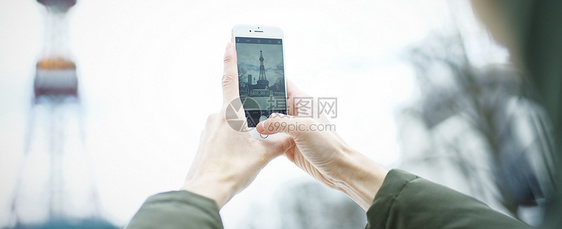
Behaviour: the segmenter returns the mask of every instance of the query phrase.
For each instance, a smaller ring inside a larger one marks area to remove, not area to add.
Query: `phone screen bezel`
[[[244,38],[242,37],[252,38],[280,39],[282,43],[283,78],[284,84],[285,106],[285,110],[274,110],[274,113],[279,113],[288,114],[287,91],[287,82],[285,62],[285,48],[283,36],[283,32],[280,27],[270,26],[244,25],[235,25],[232,30],[232,41],[237,48],[237,38]],[[249,128],[253,128],[257,122],[247,122]],[[245,111],[246,116],[248,111]]]

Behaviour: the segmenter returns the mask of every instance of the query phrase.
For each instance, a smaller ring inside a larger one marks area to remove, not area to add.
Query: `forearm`
[[[235,193],[235,189],[232,181],[226,180],[222,182],[217,182],[211,179],[207,180],[198,176],[198,179],[188,179],[182,187],[181,190],[191,192],[196,194],[210,199],[214,201],[218,208],[220,209],[232,198]]]
[[[369,209],[378,191],[381,187],[388,171],[374,161],[362,154],[352,149],[346,149],[340,161],[341,174],[336,181],[335,187],[347,195],[352,199],[366,211]]]

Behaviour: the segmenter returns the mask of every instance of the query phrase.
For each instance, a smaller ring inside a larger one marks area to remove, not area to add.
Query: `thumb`
[[[261,122],[256,126],[256,129],[260,134],[269,135],[277,133],[285,133],[289,135],[294,138],[298,137],[304,133],[309,131],[312,126],[316,123],[313,119],[309,118],[305,118],[301,117],[295,118],[296,116],[285,115],[276,113],[271,115],[268,119]]]
[[[224,70],[222,78],[223,100],[223,104],[226,105],[235,99],[239,98],[239,89],[237,63],[237,59],[236,52],[235,48],[233,44],[229,42],[226,47],[225,51],[224,62]]]

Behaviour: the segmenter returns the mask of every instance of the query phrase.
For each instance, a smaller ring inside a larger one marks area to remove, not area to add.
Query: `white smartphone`
[[[284,63],[283,32],[279,27],[269,26],[245,25],[235,25],[232,30],[232,38],[236,48],[238,64],[239,89],[240,97],[245,113],[248,127],[255,127],[258,122],[266,119],[273,113],[278,113],[287,114],[287,96]]]

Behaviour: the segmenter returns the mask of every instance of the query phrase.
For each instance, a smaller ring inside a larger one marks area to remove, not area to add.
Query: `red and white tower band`
[[[36,73],[34,83],[34,100],[37,104],[40,98],[55,99],[78,98],[78,81],[76,71],[76,65],[71,56],[68,32],[68,23],[67,12],[76,4],[76,0],[36,0],[40,3],[45,6],[46,11],[44,19],[45,21],[45,28],[43,49],[39,60],[36,65]]]

